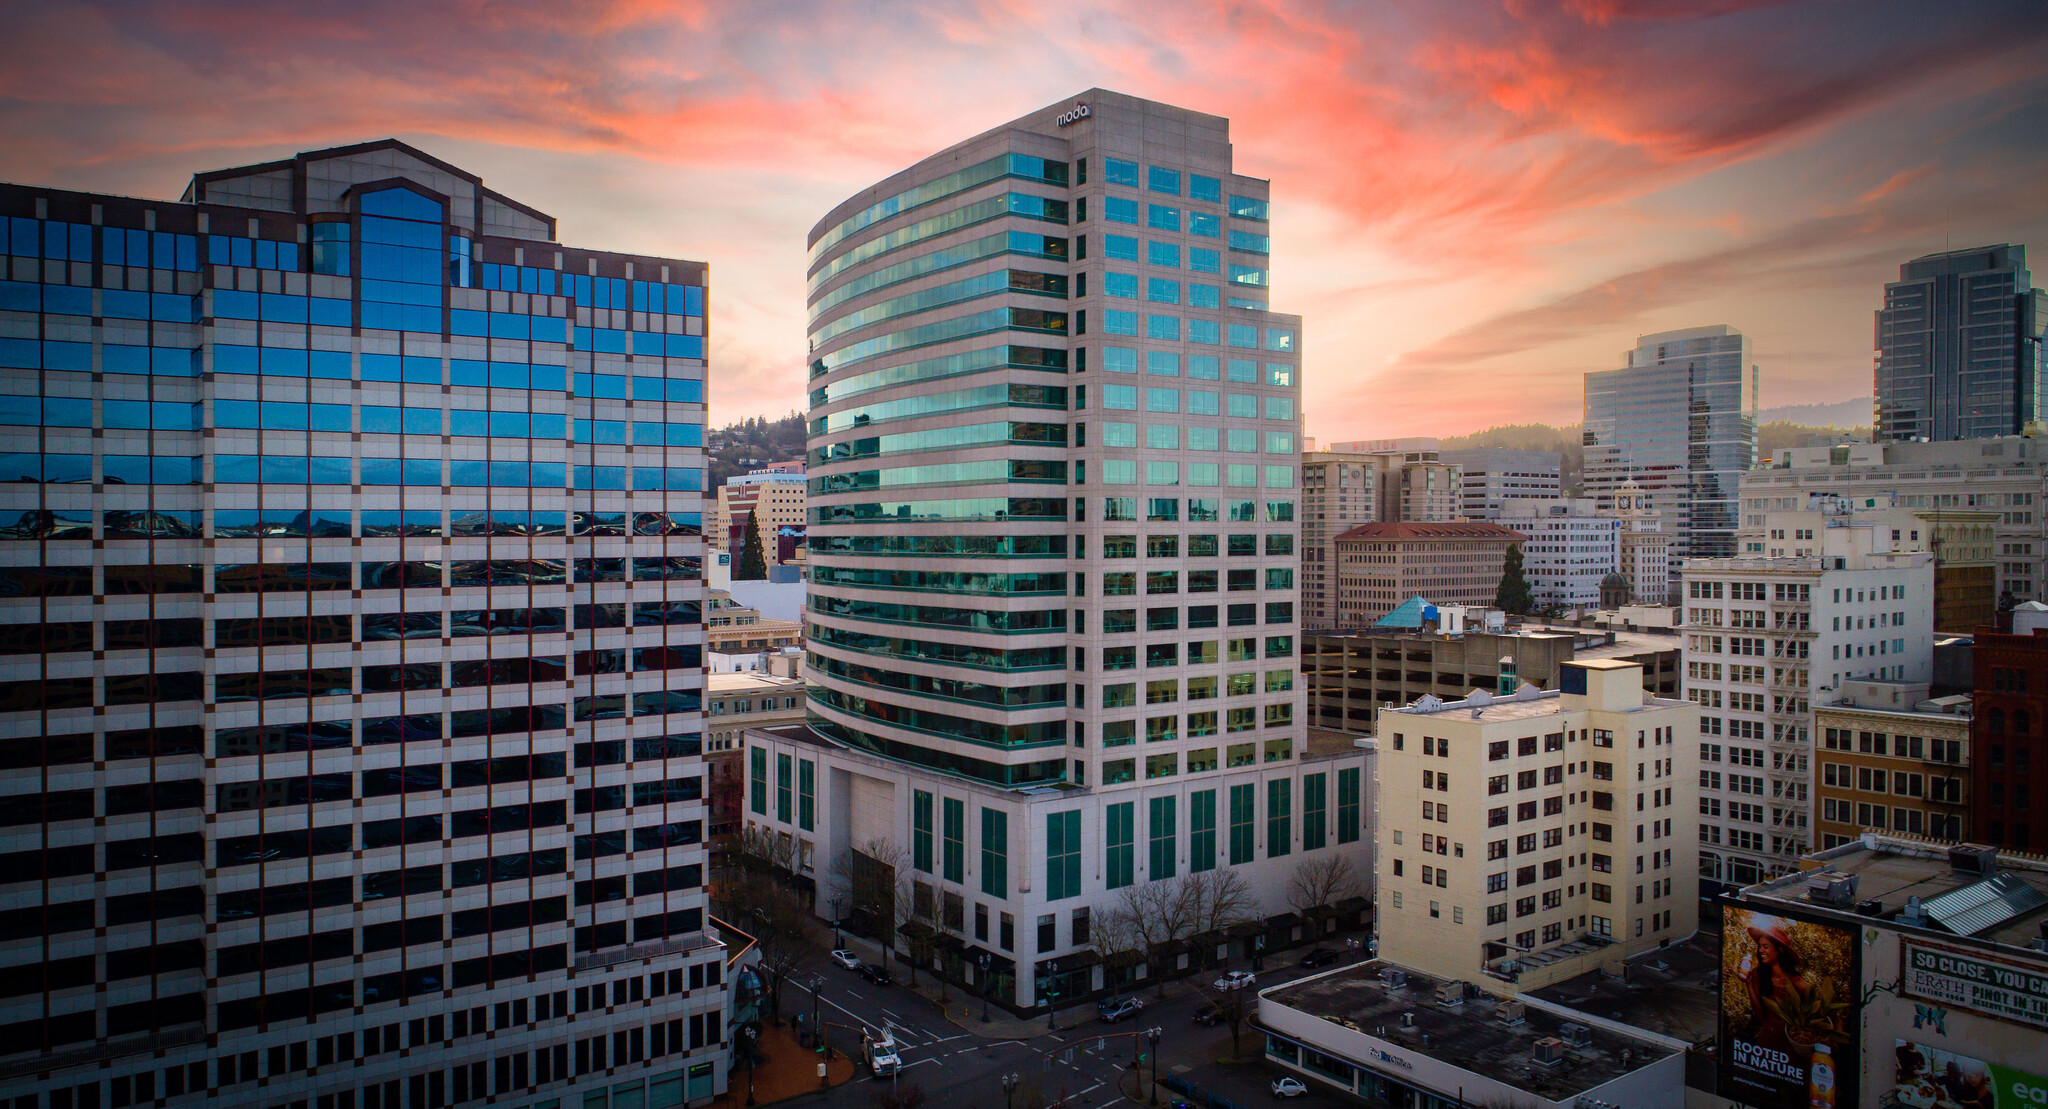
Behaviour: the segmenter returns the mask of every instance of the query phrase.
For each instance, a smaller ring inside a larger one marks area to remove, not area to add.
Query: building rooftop
[[[1980,941],[2023,949],[2043,936],[2043,923],[2048,920],[2048,861],[2035,856],[1996,853],[1993,849],[1869,833],[1850,843],[1806,857],[1808,870],[1744,889],[1743,897],[1848,912],[1850,907],[1817,902],[1810,895],[1808,882],[1821,869],[1855,877],[1854,911],[1905,927],[1925,928],[1936,934],[1966,935]],[[1966,911],[1969,904],[1987,906],[1994,900],[2005,902],[2009,912]],[[1903,915],[1912,897],[1925,915],[1919,923]],[[1935,899],[1964,890],[1973,890],[1942,906],[1929,906]],[[1945,916],[1943,906],[1957,911]]]
[[[1389,709],[1384,711],[1413,716],[1433,716],[1457,712],[1467,714],[1474,722],[1493,723],[1558,715],[1564,710],[1560,690],[1542,690],[1525,683],[1512,697],[1499,697],[1476,688],[1462,700],[1444,701],[1432,695],[1425,695],[1409,705]],[[1619,710],[1624,712],[1685,705],[1691,702],[1645,694],[1641,705]],[[1576,660],[1597,669],[1612,669],[1639,665],[1618,659],[1610,660]]]
[[[1639,955],[1628,963],[1626,976],[1619,978],[1594,970],[1564,982],[1532,991],[1530,995],[1577,1011],[1694,1044],[1709,1043],[1717,1038],[1720,998],[1721,938],[1719,932],[1705,927],[1683,942]]]
[[[1311,725],[1307,727],[1302,757],[1311,758],[1343,755],[1364,747],[1372,747],[1376,745],[1371,736]],[[1358,741],[1365,741],[1362,746]]]
[[[804,684],[803,679],[779,676],[762,671],[749,671],[711,673],[706,675],[706,692],[726,693],[742,690],[769,689],[801,689]]]
[[[1578,1025],[1587,1030],[1585,1046],[1572,1046],[1561,1064],[1536,1064],[1533,1053],[1537,1040],[1560,1036],[1571,1019],[1544,1007],[1527,1005],[1518,1023],[1501,1022],[1503,1000],[1484,995],[1448,1005],[1439,1000],[1439,986],[1448,981],[1400,968],[1407,981],[1399,988],[1390,987],[1381,973],[1393,965],[1376,960],[1265,990],[1260,998],[1313,1015],[1350,1020],[1368,1034],[1490,1077],[1548,1101],[1564,1101],[1675,1053],[1675,1048],[1654,1038],[1626,1036],[1603,1026]],[[1413,1028],[1401,1028],[1403,1015],[1413,1015]]]
[[[1416,538],[1425,539],[1446,539],[1469,538],[1523,540],[1528,537],[1519,532],[1489,522],[1455,522],[1437,523],[1415,522],[1384,522],[1364,524],[1335,536],[1336,541]]]

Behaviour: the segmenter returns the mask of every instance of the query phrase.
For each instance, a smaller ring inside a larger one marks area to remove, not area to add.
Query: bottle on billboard
[[[1830,1045],[1821,1042],[1814,1045],[1809,1070],[1809,1099],[1810,1109],[1834,1109],[1836,1102],[1836,1078],[1834,1062]]]

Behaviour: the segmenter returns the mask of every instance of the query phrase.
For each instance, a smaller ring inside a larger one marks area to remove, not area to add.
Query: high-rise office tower
[[[1295,655],[1301,319],[1269,311],[1268,182],[1234,173],[1226,119],[1095,89],[962,142],[848,199],[810,233],[809,743],[748,738],[752,797],[744,819],[795,835],[823,881],[845,849],[904,843],[921,918],[962,936],[971,901],[974,949],[990,956],[996,994],[1017,1003],[1090,989],[1089,913],[1135,882],[1236,867],[1278,912],[1289,872],[1304,855],[1357,839],[1358,762],[1340,775],[1309,757]],[[772,755],[776,805],[765,803]]]
[[[1631,481],[1654,499],[1673,538],[1672,558],[1729,556],[1735,553],[1740,475],[1756,463],[1757,369],[1751,364],[1748,338],[1723,324],[1641,336],[1623,368],[1586,374],[1584,402],[1584,481],[1602,508],[1613,508],[1619,488]]]
[[[1506,508],[1519,501],[1548,500],[1570,495],[1571,491],[1563,487],[1559,452],[1495,448],[1478,448],[1441,453],[1442,462],[1460,468],[1462,483],[1458,513],[1465,519],[1498,522]]]
[[[704,917],[701,774],[704,265],[695,262],[570,248],[556,241],[554,220],[399,142],[381,141],[196,176],[182,202],[0,185],[0,322],[0,749],[0,978],[0,1082],[20,1105],[251,1104],[380,1109],[632,1088],[652,1106],[722,1089],[724,947]]]
[[[2016,435],[2043,415],[2043,333],[2048,324],[2048,294],[2031,286],[2024,245],[2002,244],[1923,256],[1902,265],[1899,280],[1885,285],[1884,307],[1876,312],[1876,439],[1945,441]]]

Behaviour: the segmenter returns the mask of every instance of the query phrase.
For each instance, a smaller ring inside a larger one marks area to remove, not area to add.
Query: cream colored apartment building
[[[1617,972],[1627,957],[1691,935],[1697,924],[1697,857],[1693,783],[1697,776],[1698,706],[1645,693],[1641,664],[1605,659],[1563,662],[1555,692],[1526,687],[1511,697],[1493,697],[1479,690],[1454,703],[1427,696],[1412,706],[1381,712],[1378,739],[1380,806],[1376,836],[1379,954],[1386,961],[1477,984],[1496,994],[1523,993],[1597,969]]]

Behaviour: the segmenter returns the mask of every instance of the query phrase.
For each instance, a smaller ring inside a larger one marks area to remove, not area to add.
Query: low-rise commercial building
[[[803,625],[800,621],[765,619],[758,609],[739,604],[725,590],[711,589],[706,591],[703,616],[709,650],[719,654],[746,654],[798,646],[803,643]]]
[[[1480,691],[1453,703],[1431,698],[1381,714],[1378,735],[1381,813],[1376,829],[1379,955],[1400,966],[1427,968],[1500,994],[1536,988],[1598,968],[1617,973],[1627,957],[1691,935],[1697,923],[1695,813],[1689,802],[1698,763],[1698,708],[1689,702],[1646,695],[1639,666],[1614,659],[1562,663],[1557,692],[1524,688],[1498,699]]]
[[[1738,535],[1743,554],[1770,557],[1807,557],[1820,553],[1819,535],[1829,526],[1846,521],[1866,526],[1889,537],[1889,543],[1898,550],[1927,551],[1935,556],[1934,626],[1937,631],[1966,633],[1995,622],[1997,613],[1997,532],[2002,512],[1952,507],[1904,507],[1897,492],[1855,498],[1831,493],[1808,493],[1801,508],[1776,507],[1791,499],[1777,495],[1745,498],[1744,529]]]
[[[1955,842],[1968,835],[1972,761],[1970,748],[1971,704],[1969,696],[1930,699],[1927,682],[1843,681],[1831,703],[1815,707],[1815,788],[1817,809],[1813,830],[1822,849],[1840,846],[1868,831],[1893,831]],[[1703,769],[1703,789],[1707,778],[1723,772]]]
[[[1378,522],[1444,522],[1457,519],[1457,470],[1438,460],[1435,439],[1403,439],[1345,443],[1326,451],[1307,451],[1302,455],[1300,556],[1302,580],[1300,598],[1302,621],[1305,627],[1330,627],[1338,620],[1336,568],[1332,539],[1359,525]]]
[[[1803,860],[1801,872],[1742,890],[1724,905],[1720,1098],[1745,1105],[1938,1106],[1998,1107],[2039,1105],[2048,1092],[2048,952],[2041,951],[2048,900],[2048,865],[2037,857],[2002,855],[1990,847],[1939,844],[1873,833]]]
[[[1426,695],[1455,700],[1471,689],[1500,690],[1503,676],[1544,689],[1556,689],[1559,666],[1572,660],[1619,659],[1641,665],[1645,691],[1662,697],[1679,698],[1680,648],[1678,636],[1584,628],[1529,627],[1510,632],[1476,631],[1445,633],[1429,628],[1414,631],[1372,630],[1351,633],[1304,636],[1301,665],[1308,692],[1310,720],[1317,725],[1354,732],[1373,733],[1381,707],[1407,705]]]
[[[1332,544],[1336,561],[1336,627],[1361,628],[1384,616],[1412,597],[1421,595],[1440,605],[1488,605],[1496,598],[1509,547],[1525,542],[1527,535],[1483,521],[1450,523],[1378,523],[1359,526],[1336,537]]]
[[[762,537],[766,561],[777,562],[775,538],[780,528],[806,528],[807,488],[804,461],[796,460],[761,468],[728,478],[716,491],[712,523],[706,530],[707,545],[738,555],[742,552],[749,513],[755,514]]]
[[[1372,1105],[1441,1109],[1457,1106],[1512,1106],[1521,1109],[1591,1109],[1602,1105],[1638,1109],[1678,1109],[1686,1103],[1686,1041],[1633,1028],[1533,997],[1493,997],[1472,989],[1465,982],[1375,959],[1261,991],[1257,1019],[1266,1034],[1266,1061],[1313,1084],[1360,1097]]]

